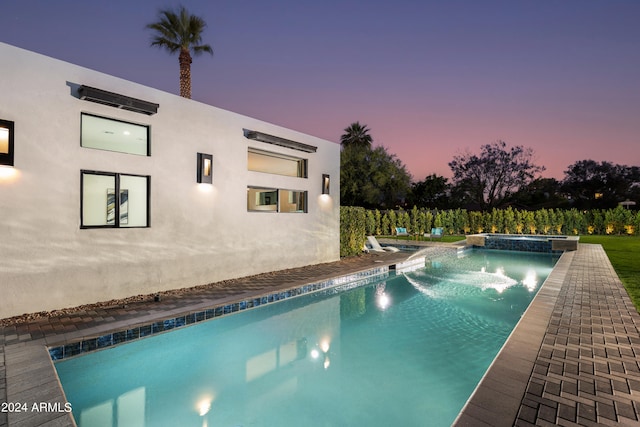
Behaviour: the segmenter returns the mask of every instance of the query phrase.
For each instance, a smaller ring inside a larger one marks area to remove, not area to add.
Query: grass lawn
[[[601,244],[632,300],[636,308],[640,312],[640,237],[636,236],[584,236],[580,235],[580,243],[590,243]]]

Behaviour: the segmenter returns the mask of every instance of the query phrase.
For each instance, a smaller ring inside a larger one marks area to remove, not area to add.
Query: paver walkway
[[[479,426],[582,425],[640,425],[640,319],[600,245],[580,245],[578,251],[565,254],[546,282],[456,422],[458,425]],[[163,294],[160,303],[150,300],[118,306],[97,308],[53,318],[46,318],[0,328],[0,402],[8,402],[6,398],[65,403],[46,346],[72,341],[84,337],[125,328],[132,325],[147,323],[211,306],[235,301],[276,289],[286,289],[403,261],[407,253],[367,256],[340,262],[317,265],[243,279],[182,293]],[[21,414],[0,413],[0,426],[73,426],[73,422],[69,414],[52,412]],[[434,252],[447,246],[435,244]]]
[[[604,425],[622,424],[640,426],[640,317],[603,251],[594,246],[585,245],[575,258],[560,291],[541,347],[519,412],[517,425],[526,426],[536,423],[542,425],[553,423],[564,425],[594,425],[598,423]]]

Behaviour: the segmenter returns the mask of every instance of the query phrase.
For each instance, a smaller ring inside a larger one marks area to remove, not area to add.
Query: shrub
[[[361,253],[363,248],[366,236],[366,216],[365,209],[360,207],[350,207],[344,206],[340,208],[340,256],[342,257],[355,255]]]
[[[414,207],[411,211],[399,210],[389,210],[381,214],[379,210],[371,211],[358,207],[341,207],[341,214],[340,244],[341,256],[348,256],[360,253],[367,234],[392,235],[396,226],[404,226],[414,233],[429,232],[432,227],[443,227],[447,234],[463,234],[489,232],[502,232],[506,233],[596,235],[612,234],[621,235],[640,235],[640,212],[625,209],[619,205],[616,209],[581,211],[576,210],[542,209],[535,211],[528,211],[509,208],[503,210],[495,209],[489,212],[466,211],[462,209],[435,211]]]

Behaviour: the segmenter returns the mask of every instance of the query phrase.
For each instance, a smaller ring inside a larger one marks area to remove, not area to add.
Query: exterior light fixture
[[[326,174],[323,174],[322,177],[322,194],[330,194],[330,175]]]
[[[14,122],[5,120],[0,120],[0,166],[14,166]]]
[[[201,153],[197,153],[197,183],[212,183],[212,176],[213,168],[212,159],[212,155],[208,154]]]

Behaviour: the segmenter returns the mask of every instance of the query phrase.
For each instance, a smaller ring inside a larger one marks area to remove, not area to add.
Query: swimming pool
[[[329,290],[299,297],[56,363],[58,374],[79,426],[166,426],[183,425],[210,426],[386,426],[393,423],[404,426],[447,425],[451,424],[557,260],[557,255],[475,251],[456,258],[444,258],[412,272],[387,275],[382,281],[343,292]]]

